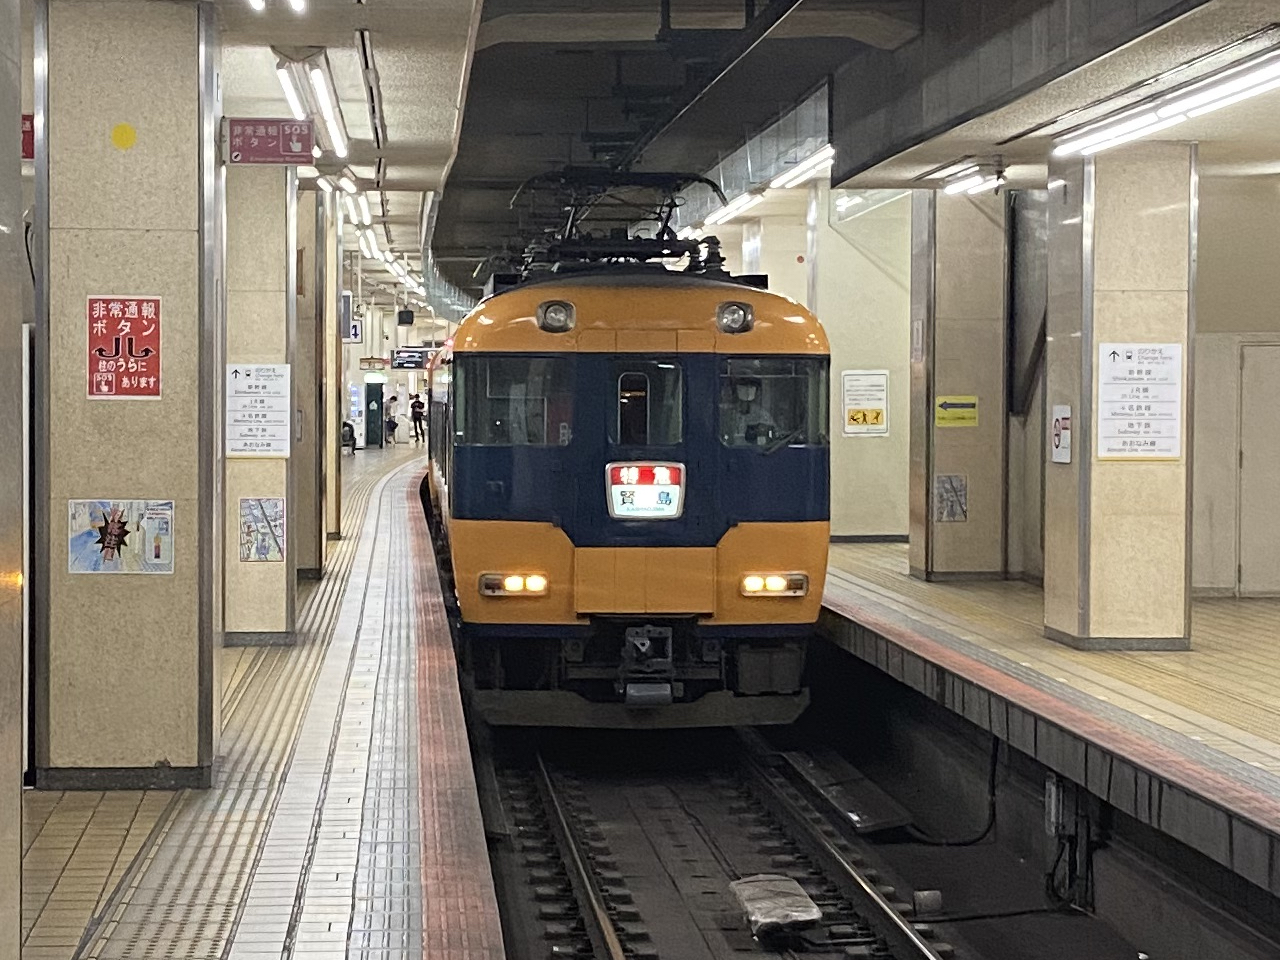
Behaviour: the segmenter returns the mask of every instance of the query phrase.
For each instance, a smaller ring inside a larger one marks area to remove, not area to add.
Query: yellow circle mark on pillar
[[[111,135],[112,144],[118,149],[123,151],[128,150],[136,144],[137,136],[136,129],[129,123],[119,123],[112,128]]]

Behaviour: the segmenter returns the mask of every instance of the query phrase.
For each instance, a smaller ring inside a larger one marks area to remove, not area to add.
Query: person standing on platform
[[[417,393],[411,397],[410,409],[413,434],[413,438],[415,442],[425,442],[425,435],[423,427],[423,416],[425,405]]]
[[[392,394],[384,403],[386,442],[390,444],[396,444],[396,431],[398,424],[397,418],[398,402],[398,397]]]

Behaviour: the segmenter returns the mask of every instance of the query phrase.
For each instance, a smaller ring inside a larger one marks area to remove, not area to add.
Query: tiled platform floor
[[[23,960],[66,960],[73,957],[223,957],[239,919],[239,905],[253,876],[258,847],[294,755],[297,734],[339,618],[360,541],[356,540],[382,476],[421,457],[423,449],[409,445],[362,452],[344,462],[344,527],[352,536],[331,546],[325,580],[303,584],[299,599],[301,643],[293,648],[229,648],[220,652],[222,731],[219,772],[214,788],[205,792],[49,793],[28,791],[24,799]]]
[[[1192,649],[1187,652],[1080,652],[1045,639],[1042,634],[1042,593],[1036,586],[1020,582],[927,583],[908,577],[905,544],[837,544],[831,548],[831,588],[865,590],[875,598],[973,642],[1020,665],[1257,768],[1280,776],[1280,599],[1202,599],[1194,601]]]

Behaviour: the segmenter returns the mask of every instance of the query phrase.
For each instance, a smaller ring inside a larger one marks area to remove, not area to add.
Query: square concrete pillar
[[[1004,197],[994,194],[949,196],[937,191],[915,191],[912,199],[910,521],[910,567],[912,575],[927,580],[1002,578],[1005,574],[1006,380],[1006,246]]]
[[[225,645],[289,644],[295,641],[296,549],[293,545],[296,507],[292,486],[292,454],[299,426],[294,377],[297,348],[297,178],[293,167],[239,166],[226,170],[227,249],[226,258],[227,313],[226,352],[227,377],[228,402],[228,443],[224,485],[226,525],[224,592]],[[271,408],[283,405],[288,425],[282,432]],[[244,420],[236,444],[232,418]],[[284,401],[266,399],[283,388]],[[263,427],[243,418],[259,417]]]
[[[23,488],[23,462],[14,452],[21,450],[23,425],[18,412],[22,410],[23,288],[27,283],[23,235],[20,168],[20,20],[17,0],[0,0],[0,345],[0,405],[10,414],[0,420],[0,442],[9,455],[0,460],[0,488],[10,492],[12,501]],[[0,518],[0,960],[18,960],[20,951],[21,862],[23,747],[25,732],[23,706],[23,558],[24,536],[21,510],[11,509]]]
[[[1061,414],[1070,411],[1071,461],[1045,464],[1045,635],[1082,649],[1187,649],[1190,641],[1190,489],[1192,370],[1197,175],[1194,145],[1152,142],[1122,147],[1082,160],[1051,163],[1046,401]]]
[[[215,165],[218,54],[212,3],[170,4],[125,0],[104,6],[68,0],[42,0],[36,4],[37,255],[41,264],[36,316],[35,549],[32,603],[37,785],[48,788],[152,788],[209,785],[216,737],[214,644],[219,627],[220,507],[213,498],[220,464],[218,360],[221,347],[219,199]]]

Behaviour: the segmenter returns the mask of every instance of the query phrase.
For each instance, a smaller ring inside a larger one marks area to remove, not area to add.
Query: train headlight
[[[776,573],[774,574],[748,574],[741,579],[741,594],[748,597],[796,597],[808,595],[808,576],[802,573]]]
[[[566,332],[572,329],[575,323],[575,310],[573,304],[563,301],[548,301],[539,305],[537,309],[537,321],[540,328],[545,331],[555,333]]]
[[[479,592],[484,596],[495,597],[529,595],[542,595],[547,592],[548,582],[545,576],[537,574],[524,575],[520,574],[484,573],[479,577]]]
[[[717,309],[717,326],[722,332],[732,334],[745,332],[751,329],[753,324],[753,314],[752,307],[748,304],[736,302],[727,302],[719,305]]]

